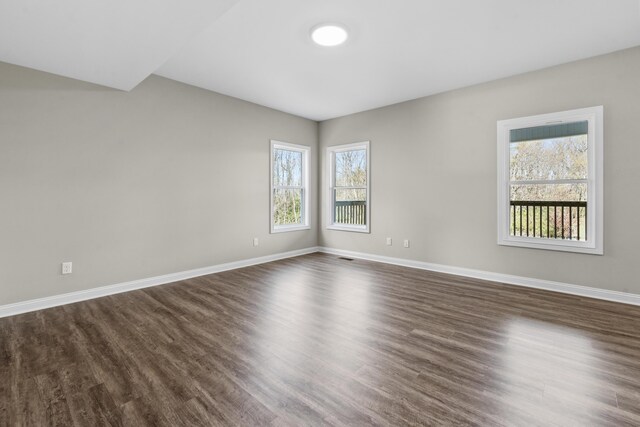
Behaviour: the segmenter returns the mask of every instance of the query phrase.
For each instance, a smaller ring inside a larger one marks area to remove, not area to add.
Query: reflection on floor
[[[32,424],[91,425],[416,425],[640,425],[640,308],[365,261],[346,261],[327,254],[314,254],[4,319],[0,319],[0,425]]]

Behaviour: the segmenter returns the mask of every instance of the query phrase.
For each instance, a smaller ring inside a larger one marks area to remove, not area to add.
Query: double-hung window
[[[329,210],[328,229],[362,232],[368,233],[370,229],[370,170],[369,141],[365,142],[329,147],[328,151],[329,169]]]
[[[271,140],[271,233],[309,229],[309,147]]]
[[[603,254],[603,109],[602,106],[542,115],[499,121],[498,126],[498,244],[514,246],[598,254]]]

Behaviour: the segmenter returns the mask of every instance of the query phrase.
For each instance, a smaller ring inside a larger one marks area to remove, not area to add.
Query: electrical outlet
[[[392,239],[391,237],[387,237],[386,240],[386,245],[391,246],[392,244]]]
[[[255,247],[259,246],[259,239],[256,237],[254,237],[253,240],[253,246]]]
[[[68,274],[72,274],[72,262],[63,262],[62,265],[62,274],[64,275]]]
[[[403,243],[404,248],[409,248],[410,246],[410,241],[407,239],[405,239]]]

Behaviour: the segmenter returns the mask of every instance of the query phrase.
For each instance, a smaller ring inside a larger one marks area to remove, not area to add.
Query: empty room
[[[640,0],[405,0],[113,0],[0,0],[0,426],[640,426]]]

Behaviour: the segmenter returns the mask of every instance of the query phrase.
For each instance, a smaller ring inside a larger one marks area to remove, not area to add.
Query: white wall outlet
[[[405,239],[403,243],[404,248],[409,248],[410,246],[410,241],[407,239]]]
[[[392,244],[392,239],[391,237],[387,237],[386,240],[386,245],[391,246]]]
[[[68,274],[72,274],[72,262],[63,262],[62,265],[62,274],[64,275]]]
[[[253,246],[255,247],[259,246],[259,239],[256,237],[254,237],[253,240]]]

